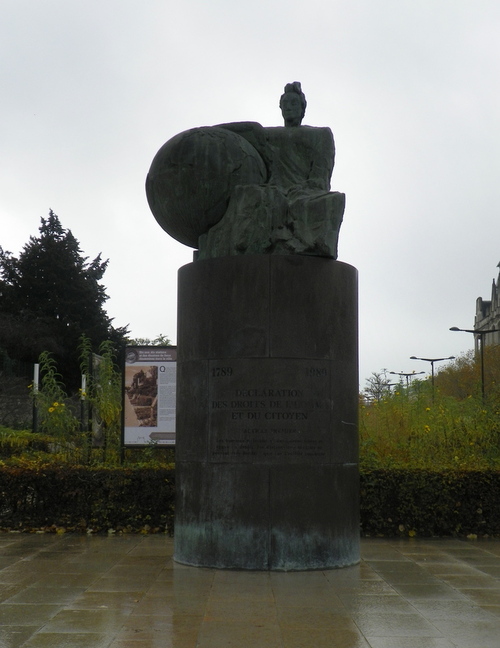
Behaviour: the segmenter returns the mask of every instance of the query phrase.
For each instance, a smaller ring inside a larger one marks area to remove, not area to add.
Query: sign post
[[[35,363],[34,366],[33,389],[32,388],[33,396],[33,413],[32,428],[34,433],[38,432],[38,409],[37,396],[39,388],[39,377],[40,367],[39,363]]]

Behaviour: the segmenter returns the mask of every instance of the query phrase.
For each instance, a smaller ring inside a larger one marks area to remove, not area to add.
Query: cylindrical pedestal
[[[293,255],[229,256],[182,266],[179,273],[177,387],[177,410],[175,560],[186,564],[209,567],[266,570],[300,570],[342,567],[359,561],[358,443],[357,270],[350,265],[324,258]]]

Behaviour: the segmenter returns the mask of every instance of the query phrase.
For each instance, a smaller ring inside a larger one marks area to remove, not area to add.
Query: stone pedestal
[[[245,255],[199,261],[179,269],[177,386],[177,411],[175,560],[186,564],[209,567],[266,570],[300,570],[342,567],[359,561],[358,453],[357,270],[350,265],[324,258],[294,255]]]

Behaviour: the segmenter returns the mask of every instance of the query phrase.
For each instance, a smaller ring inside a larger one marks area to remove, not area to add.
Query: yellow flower
[[[55,410],[55,408],[53,407],[49,407],[48,410],[50,413],[54,412]]]
[[[58,402],[54,402],[53,404],[53,408],[54,406],[55,408],[59,406],[59,403]]]
[[[425,411],[429,411],[432,409],[430,407],[426,407]]]

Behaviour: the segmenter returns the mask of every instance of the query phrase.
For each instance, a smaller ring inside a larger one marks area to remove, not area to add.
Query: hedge
[[[156,468],[87,468],[61,465],[32,469],[5,466],[0,469],[0,530],[32,531],[123,532],[173,532],[174,520],[175,474],[173,470]],[[360,475],[360,492],[361,532],[363,536],[399,537],[462,536],[500,536],[500,471],[452,471],[436,472],[421,470],[362,470]]]
[[[174,472],[167,469],[139,468],[87,468],[61,465],[32,469],[3,466],[0,470],[0,529],[31,531],[40,529],[58,531],[103,532],[173,532],[174,492]]]
[[[362,470],[361,475],[361,533],[365,536],[460,536],[500,536],[500,471],[436,471],[392,469],[388,470]]]

